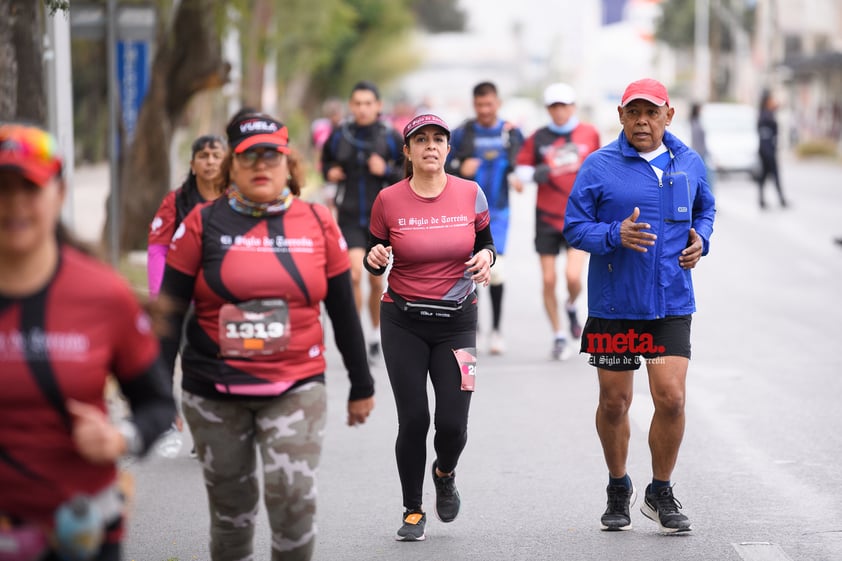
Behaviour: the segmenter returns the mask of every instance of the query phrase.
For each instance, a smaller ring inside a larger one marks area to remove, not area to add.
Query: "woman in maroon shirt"
[[[236,115],[226,130],[231,151],[221,166],[228,193],[215,201],[195,208],[174,233],[167,259],[160,299],[174,303],[169,335],[163,342],[166,365],[172,368],[179,345],[184,311],[191,299],[196,307],[186,326],[186,343],[182,352],[182,408],[189,425],[203,470],[211,513],[210,556],[214,561],[252,558],[254,528],[260,494],[256,452],[262,456],[264,497],[272,533],[272,560],[309,560],[315,544],[316,474],[326,417],[324,338],[320,319],[321,303],[325,304],[351,382],[347,424],[363,423],[373,407],[374,384],[368,367],[362,331],[353,298],[347,247],[327,208],[299,200],[302,172],[288,145],[287,127],[265,114]]]
[[[408,177],[380,192],[374,203],[371,218],[369,247],[364,263],[371,273],[382,276],[392,256],[388,290],[381,299],[381,337],[383,354],[395,398],[399,424],[396,452],[405,510],[396,538],[401,541],[424,540],[426,519],[421,500],[426,458],[426,436],[431,422],[426,390],[428,373],[435,392],[435,449],[437,456],[430,469],[436,492],[436,514],[443,523],[455,520],[460,508],[460,497],[455,485],[455,467],[467,440],[467,421],[476,363],[476,284],[488,285],[496,252],[491,234],[488,202],[477,183],[446,174],[443,167],[449,150],[450,130],[438,116],[428,114],[416,117],[403,128]]]
[[[4,385],[0,397],[0,539],[12,559],[58,559],[58,550],[67,558],[112,561],[119,560],[123,499],[117,485],[116,461],[125,454],[144,454],[176,416],[170,386],[160,363],[157,338],[151,333],[150,322],[125,282],[110,268],[69,244],[58,220],[65,190],[55,138],[38,128],[16,124],[0,124],[0,368]],[[107,376],[114,375],[131,406],[132,418],[116,426],[109,421],[103,397]],[[66,507],[70,503],[89,507],[90,523],[86,535],[95,541],[68,541],[74,521]],[[80,548],[89,555],[79,558]]]

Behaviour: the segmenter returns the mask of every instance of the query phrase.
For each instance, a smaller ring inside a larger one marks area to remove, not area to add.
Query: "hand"
[[[522,181],[515,175],[511,174],[509,179],[509,183],[512,188],[518,193],[522,193],[524,188]]]
[[[347,422],[348,426],[353,426],[364,423],[370,414],[374,407],[374,397],[373,397],[350,401],[348,403],[348,413]]]
[[[651,229],[650,224],[636,222],[640,215],[639,207],[635,207],[633,213],[621,223],[620,232],[621,243],[623,247],[644,253],[648,251],[646,246],[654,246],[657,235],[642,231]]]
[[[71,399],[67,399],[66,407],[72,418],[72,439],[77,451],[86,460],[95,464],[103,464],[112,463],[127,452],[127,444],[124,437],[116,427],[111,424],[106,414],[96,406]]]
[[[340,166],[333,166],[327,171],[326,178],[328,182],[334,183],[338,183],[345,180],[346,176],[343,170]]]
[[[463,177],[470,178],[474,177],[482,161],[478,158],[467,158],[461,163],[459,171],[459,175]]]
[[[386,267],[389,262],[392,250],[391,246],[385,247],[381,244],[377,244],[372,247],[366,257],[367,262],[371,268],[380,269]]]
[[[694,268],[702,256],[703,246],[702,238],[697,234],[694,228],[691,227],[688,238],[688,244],[679,257],[679,263],[682,268],[688,270]]]
[[[490,250],[486,249],[482,249],[465,263],[470,273],[472,273],[472,280],[479,285],[483,286],[487,286],[490,280],[490,268],[492,260],[492,255]]]
[[[533,180],[537,183],[545,184],[549,182],[551,167],[547,164],[543,163],[538,165],[534,168]]]
[[[373,176],[380,177],[384,176],[386,172],[387,166],[386,162],[383,157],[378,154],[374,153],[367,160],[369,171]]]

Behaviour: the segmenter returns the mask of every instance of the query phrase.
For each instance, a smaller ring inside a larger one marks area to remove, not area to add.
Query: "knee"
[[[672,391],[668,392],[664,392],[658,395],[653,396],[653,400],[656,413],[660,415],[675,418],[681,417],[684,413],[685,403],[685,396],[683,392],[677,391]]]
[[[435,429],[436,439],[442,439],[446,441],[459,441],[467,437],[467,421],[462,422],[454,420],[448,421],[440,421],[436,421]]]
[[[404,413],[399,416],[399,424],[398,431],[401,438],[416,438],[425,439],[429,429],[430,419],[428,412],[416,412],[411,414]]]
[[[543,286],[545,292],[554,290],[557,280],[556,273],[553,271],[545,271],[542,276]]]
[[[618,393],[615,394],[600,396],[598,407],[600,416],[609,422],[617,422],[624,418],[628,413],[631,404],[632,398],[631,394]]]

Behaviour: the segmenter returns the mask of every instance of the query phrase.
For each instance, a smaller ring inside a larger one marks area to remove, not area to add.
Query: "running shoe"
[[[640,509],[643,515],[657,523],[663,533],[687,532],[693,529],[687,517],[679,511],[684,507],[673,495],[673,490],[672,486],[665,487],[656,493],[651,490],[651,483],[646,489],[644,501]]]
[[[621,531],[630,530],[632,526],[630,515],[630,507],[635,503],[636,497],[636,491],[634,486],[628,487],[621,485],[608,485],[607,490],[607,507],[601,518],[601,529],[605,531]]]
[[[433,460],[431,471],[436,493],[436,515],[439,520],[446,523],[452,522],[457,516],[459,512],[461,504],[460,496],[455,484],[455,471],[448,476],[440,477],[436,475],[437,460]]]
[[[381,347],[379,341],[374,341],[368,344],[368,360],[370,364],[374,364],[378,360],[381,355]]]
[[[490,354],[495,355],[502,355],[505,351],[505,342],[502,336],[499,331],[495,330],[491,332],[489,342],[489,348]]]
[[[570,349],[565,338],[563,337],[556,337],[554,340],[551,355],[552,360],[566,360],[570,355]]]
[[[577,312],[575,308],[571,309],[567,309],[567,314],[569,319],[570,327],[571,334],[574,339],[578,339],[581,337],[583,329],[581,324],[578,322]]]
[[[403,522],[395,537],[396,541],[421,541],[425,540],[425,534],[426,514],[418,510],[406,510],[403,516]]]

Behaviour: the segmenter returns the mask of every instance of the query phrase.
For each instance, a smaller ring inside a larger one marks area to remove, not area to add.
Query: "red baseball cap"
[[[21,124],[9,123],[0,125],[0,169],[11,169],[16,171],[29,181],[39,186],[43,186],[52,178],[60,173],[62,168],[62,161],[57,152],[57,141],[50,133],[38,127]]]
[[[437,126],[445,132],[448,139],[450,139],[451,132],[447,124],[438,116],[431,114],[423,114],[415,117],[404,127],[403,132],[404,139],[407,144],[410,137],[423,127],[430,125]]]
[[[669,99],[666,87],[660,82],[651,78],[646,78],[630,83],[627,87],[621,99],[621,107],[624,107],[632,101],[636,99],[642,99],[650,102],[657,106],[669,105]]]
[[[241,153],[249,149],[258,147],[273,148],[278,151],[287,154],[291,152],[288,143],[288,129],[284,124],[266,115],[258,113],[246,113],[228,126],[226,131],[229,144],[234,153]]]

